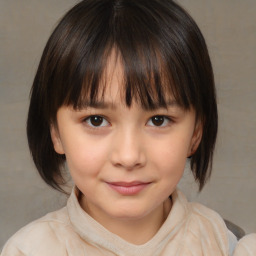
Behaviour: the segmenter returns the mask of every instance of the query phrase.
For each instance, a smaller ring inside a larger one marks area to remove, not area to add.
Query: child
[[[192,18],[180,7],[170,0],[84,0],[71,9],[60,22],[47,43],[33,84],[27,126],[28,142],[36,167],[47,184],[62,191],[66,163],[75,185],[66,207],[33,222],[16,233],[6,244],[1,255],[57,256],[70,255],[74,256],[89,255],[141,255],[146,256],[169,255],[256,255],[256,235],[250,235],[237,242],[235,237],[227,228],[218,214],[200,204],[188,203],[184,196],[176,187],[182,175],[188,157],[195,178],[201,190],[210,174],[213,153],[217,131],[217,112],[213,74],[210,60],[203,36]]]

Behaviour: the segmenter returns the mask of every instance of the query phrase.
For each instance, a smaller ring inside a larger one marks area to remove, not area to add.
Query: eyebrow
[[[82,102],[81,106],[82,110],[84,108],[88,108],[105,109],[116,109],[116,105],[114,103],[102,101],[93,101],[89,102],[85,101],[86,102]]]
[[[83,101],[79,109],[93,108],[98,109],[110,109],[114,110],[117,109],[117,105],[111,102],[101,101],[93,101],[89,102],[87,101]],[[161,108],[172,107],[181,107],[180,104],[178,104],[176,100],[168,100],[166,103],[166,107],[164,104],[156,103],[155,103],[144,110],[156,110]]]

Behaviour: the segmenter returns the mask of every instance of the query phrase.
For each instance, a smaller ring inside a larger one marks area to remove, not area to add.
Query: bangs
[[[81,108],[84,102],[93,103],[97,98],[103,98],[108,78],[105,74],[109,59],[113,51],[116,52],[116,59],[121,61],[123,68],[123,83],[120,88],[122,99],[129,108],[134,100],[145,109],[153,109],[158,106],[165,107],[170,97],[185,109],[189,109],[194,103],[193,89],[188,78],[188,67],[184,60],[185,55],[188,50],[181,37],[176,31],[177,21],[173,18],[173,24],[165,24],[165,17],[160,16],[147,8],[146,2],[126,1],[124,6],[116,5],[111,1],[100,2],[100,9],[97,5],[99,1],[93,1],[92,5],[78,9],[74,8],[64,18],[66,26],[61,28],[62,34],[54,33],[57,38],[57,43],[63,42],[58,52],[59,56],[55,65],[54,75],[58,80],[54,79],[51,95],[59,96],[51,101],[55,106],[49,108],[57,110],[61,105],[69,105],[77,109]],[[78,20],[65,20],[72,16],[72,12],[77,12]],[[90,11],[86,16],[86,8]],[[190,56],[185,60],[189,61]],[[154,25],[149,27],[149,23]],[[56,45],[54,49],[56,54]],[[169,38],[166,40],[167,34]]]
[[[160,107],[167,108],[167,106],[170,101],[174,101],[180,106],[185,109],[189,109],[189,103],[187,103],[187,99],[182,99],[177,89],[180,86],[175,86],[172,75],[166,73],[163,69],[161,61],[154,51],[149,51],[138,54],[123,56],[121,50],[117,50],[115,45],[107,54],[105,53],[103,58],[98,58],[102,61],[97,65],[91,65],[95,68],[86,73],[79,80],[81,79],[82,83],[77,83],[77,87],[70,86],[70,92],[64,102],[64,105],[72,106],[75,109],[82,109],[89,105],[94,105],[99,101],[104,101],[104,96],[109,84],[118,65],[121,66],[122,71],[118,70],[121,79],[118,82],[118,91],[120,95],[122,103],[128,107],[131,107],[132,103],[135,102],[146,110],[153,110]],[[148,57],[148,61],[144,60]]]

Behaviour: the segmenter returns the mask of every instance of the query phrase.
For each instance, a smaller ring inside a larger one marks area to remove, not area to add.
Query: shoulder
[[[4,247],[1,256],[12,255],[50,255],[47,250],[54,250],[57,246],[61,251],[61,245],[62,243],[60,239],[59,233],[65,232],[65,230],[70,229],[70,224],[68,216],[66,207],[65,207],[57,211],[50,213],[39,219],[32,222],[21,229],[16,233],[9,239]],[[34,250],[40,251],[40,254],[30,254]]]
[[[179,190],[177,190],[177,196],[176,196],[186,210],[187,214],[187,220],[192,224],[198,225],[202,228],[225,231],[223,232],[227,233],[227,229],[224,221],[222,217],[215,211],[199,203],[195,202],[188,202],[184,194]]]
[[[227,245],[228,241],[228,230],[222,217],[215,211],[201,204],[192,202],[194,203],[189,203],[190,207],[190,213],[191,225],[194,229],[196,225],[197,227],[200,231],[200,233],[203,233],[208,235],[208,237],[211,236],[215,238],[216,240],[225,242]]]
[[[236,256],[255,256],[256,254],[256,233],[248,235],[247,235],[240,239],[236,247],[233,255]]]
[[[204,253],[203,255],[228,255],[229,249],[229,243],[228,230],[223,219],[218,213],[211,209],[199,203],[193,202],[188,202],[183,194],[178,190],[178,197],[180,201],[184,206],[186,210],[186,220],[184,223],[185,230],[186,235],[184,237],[184,244],[189,248],[193,247],[202,249]],[[208,253],[211,252],[211,254]]]
[[[217,212],[199,203],[194,202],[190,202],[189,205],[191,213],[192,216],[198,220],[202,221],[206,224],[214,224],[217,222],[220,228],[221,227],[225,227],[226,230],[226,226],[223,219],[222,218]]]

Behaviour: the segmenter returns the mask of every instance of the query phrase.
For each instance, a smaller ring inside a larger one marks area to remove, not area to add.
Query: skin
[[[171,201],[169,197],[173,192],[182,176],[187,158],[197,148],[201,138],[201,126],[195,123],[195,110],[185,111],[170,98],[171,103],[167,109],[160,108],[153,111],[146,111],[134,102],[130,108],[124,105],[120,92],[120,83],[122,82],[123,72],[122,63],[111,56],[107,66],[107,87],[104,97],[105,106],[89,107],[79,110],[75,110],[70,106],[62,106],[57,113],[57,125],[51,128],[52,141],[56,152],[60,154],[65,154],[70,173],[76,185],[82,194],[80,205],[86,212],[107,229],[133,244],[143,244],[150,240],[160,228],[171,209]],[[161,115],[163,122],[156,123],[152,117]],[[91,116],[104,117],[96,125]]]

